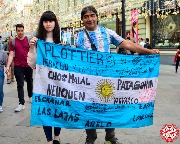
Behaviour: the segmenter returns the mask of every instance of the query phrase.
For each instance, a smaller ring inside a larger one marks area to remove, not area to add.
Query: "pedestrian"
[[[177,73],[178,68],[180,60],[180,44],[177,48],[177,51],[174,57],[174,63],[176,63],[175,68],[175,73]]]
[[[75,46],[76,44],[76,40],[78,36],[79,31],[78,30],[74,32],[74,41],[73,45]]]
[[[71,37],[72,33],[70,28],[67,28],[67,34],[66,32],[67,38],[67,44],[71,46]]]
[[[145,43],[143,39],[144,38],[139,38],[139,45],[142,47],[144,47]]]
[[[146,38],[144,46],[144,48],[151,49],[152,49],[151,45],[149,43],[149,38]]]
[[[83,8],[81,12],[81,20],[82,20],[85,27],[85,29],[78,34],[78,37],[76,43],[77,47],[84,49],[91,50],[96,50],[102,52],[110,52],[110,45],[111,43],[115,45],[118,49],[124,48],[128,50],[140,53],[153,54],[159,53],[159,50],[157,49],[150,50],[142,47],[128,40],[124,39],[115,32],[114,31],[104,27],[98,26],[98,14],[96,9],[92,6],[88,6],[84,8]],[[120,144],[115,136],[115,129],[113,128],[108,128],[110,129],[105,129],[106,133],[105,140],[106,140],[108,144]],[[87,136],[85,144],[94,144],[94,143],[97,138],[97,136],[96,129],[87,129],[86,132]]]
[[[24,26],[21,24],[17,24],[16,27],[16,31],[17,35],[14,41],[14,46],[12,43],[12,39],[10,42],[10,50],[7,65],[5,72],[7,74],[9,73],[11,62],[12,64],[13,58],[14,60],[14,73],[17,83],[17,89],[19,101],[19,105],[18,106],[15,110],[15,112],[19,112],[24,109],[25,109],[24,88],[24,77],[26,78],[27,84],[27,88],[29,100],[31,101],[33,86],[33,77],[32,79],[33,74],[33,70],[29,66],[27,63],[27,56],[29,49],[29,45],[27,36],[24,35]]]
[[[31,68],[35,68],[36,60],[36,45],[37,39],[45,40],[45,41],[58,44],[60,43],[60,30],[59,26],[58,21],[55,14],[51,11],[47,11],[43,13],[40,19],[39,25],[37,31],[37,36],[32,38],[30,41],[30,50],[28,54],[28,59],[27,61],[29,65]],[[52,134],[52,127],[50,126],[43,126],[44,132],[46,136],[47,142],[49,144],[60,144],[59,139],[60,139],[59,137],[61,129],[62,128],[56,127],[54,129],[54,139],[53,141]]]
[[[0,50],[3,49],[2,36],[0,36]]]
[[[63,35],[62,33],[63,44],[66,45],[67,43],[67,33],[65,29]]]
[[[7,37],[4,42],[3,47],[4,51],[8,51],[9,45],[9,37]]]
[[[4,76],[5,78],[4,73],[4,66],[5,66],[7,61],[7,57],[8,57],[6,52],[2,49],[0,49],[0,112],[3,112],[3,107],[2,107],[4,95],[3,89],[4,83]]]
[[[14,60],[12,60],[12,62],[10,66],[9,74],[7,76],[7,84],[11,84],[10,83],[15,81],[14,78]],[[4,50],[7,51],[7,52],[9,56],[9,46],[10,42],[12,39],[12,37],[8,37],[5,41],[4,45],[2,46],[4,46]]]

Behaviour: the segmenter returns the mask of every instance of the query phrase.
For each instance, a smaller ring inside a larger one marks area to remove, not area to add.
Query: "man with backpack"
[[[10,41],[9,54],[7,65],[5,72],[8,76],[11,63],[13,60],[14,58],[14,72],[17,83],[17,89],[19,101],[19,105],[18,106],[15,110],[15,112],[19,112],[24,109],[25,109],[24,90],[24,78],[26,79],[27,85],[27,89],[29,98],[30,100],[32,96],[33,82],[33,71],[29,66],[27,63],[27,55],[29,51],[29,44],[28,37],[26,36],[24,36],[24,26],[21,24],[17,24],[16,27],[16,31],[17,35],[15,39],[13,39]]]
[[[151,45],[149,43],[149,38],[146,38],[145,45],[144,43],[144,48],[151,49],[152,49]]]

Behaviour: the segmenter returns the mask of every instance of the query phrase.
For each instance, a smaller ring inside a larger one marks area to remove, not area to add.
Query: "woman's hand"
[[[32,37],[34,38],[31,38],[29,44],[30,48],[34,49],[32,48],[36,47],[36,44],[38,39],[36,37]]]
[[[29,53],[33,53],[37,50],[35,50],[36,48],[36,44],[38,39],[35,37],[34,37],[30,39],[29,46],[30,46]]]

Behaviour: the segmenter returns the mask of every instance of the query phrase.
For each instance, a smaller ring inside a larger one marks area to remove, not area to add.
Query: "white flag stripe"
[[[144,102],[150,102],[155,100],[157,85],[158,79],[157,77],[153,78],[113,78],[109,77],[95,76],[83,74],[64,71],[37,65],[36,69],[35,82],[34,93],[38,94],[55,96],[72,100],[84,102],[94,102],[107,104],[107,103],[111,104],[115,103],[116,104],[132,104]],[[79,88],[77,91],[77,86]]]

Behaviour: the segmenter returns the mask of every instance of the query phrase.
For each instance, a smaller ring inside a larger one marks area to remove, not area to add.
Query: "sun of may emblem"
[[[102,79],[104,80],[101,80],[97,82],[96,91],[97,96],[101,99],[101,101],[107,102],[112,100],[114,98],[115,94],[114,89],[115,91],[115,88],[114,83],[110,80],[106,79]]]

